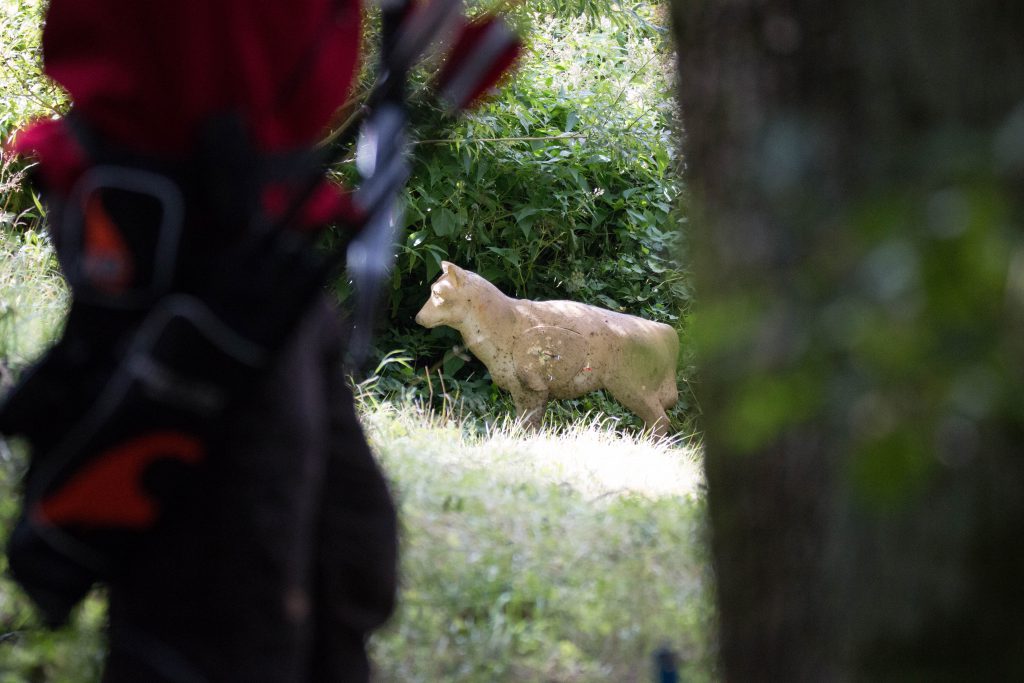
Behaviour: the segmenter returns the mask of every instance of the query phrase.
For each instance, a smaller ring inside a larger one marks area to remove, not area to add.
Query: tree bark
[[[694,333],[699,349],[712,548],[718,589],[722,675],[728,681],[1024,680],[1024,435],[1024,8],[1012,1],[907,0],[673,0],[694,273],[698,300]]]

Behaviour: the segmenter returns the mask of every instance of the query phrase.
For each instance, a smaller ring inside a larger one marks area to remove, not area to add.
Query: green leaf
[[[518,211],[513,214],[517,221],[521,221],[542,211],[543,210],[537,207],[529,206]]]
[[[425,241],[426,237],[426,232],[421,230],[409,234],[407,237],[407,245],[414,248],[419,246]]]
[[[34,191],[30,191],[30,195],[33,203],[39,212],[41,216],[46,216],[46,211],[39,198],[38,194]]]
[[[431,226],[435,234],[440,237],[450,236],[454,234],[459,224],[458,218],[455,213],[446,207],[443,207],[438,210],[431,213]]]
[[[465,365],[465,362],[460,356],[452,355],[445,359],[443,366],[444,374],[450,376],[454,375],[455,373]]]
[[[570,111],[566,118],[566,123],[564,129],[565,132],[572,132],[575,128],[579,120],[579,115],[574,111]]]

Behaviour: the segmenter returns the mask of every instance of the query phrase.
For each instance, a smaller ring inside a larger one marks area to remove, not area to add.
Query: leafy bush
[[[0,5],[0,59],[4,67],[0,70],[0,92],[4,96],[0,102],[0,139],[6,140],[8,136],[31,119],[56,113],[62,110],[66,104],[61,88],[41,76],[41,56],[40,43],[43,9],[46,3],[41,0],[1,0]]]
[[[399,273],[416,274],[421,285],[436,277],[442,257],[471,267],[500,288],[528,297],[578,296],[615,309],[629,303],[631,310],[674,321],[686,291],[669,290],[657,301],[658,276],[671,268],[670,256],[677,234],[670,216],[679,188],[671,174],[670,107],[664,70],[669,56],[650,39],[603,24],[589,29],[583,19],[568,21],[540,20],[527,61],[498,98],[436,140],[437,125],[420,130],[408,214],[409,232],[400,254]],[[392,297],[393,304],[408,303]]]

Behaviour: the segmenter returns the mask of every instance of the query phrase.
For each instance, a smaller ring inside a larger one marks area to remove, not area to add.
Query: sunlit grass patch
[[[369,435],[395,488],[403,523],[401,608],[390,628],[373,642],[382,681],[649,681],[651,652],[666,643],[682,656],[686,680],[711,680],[710,593],[703,539],[703,495],[698,453],[685,444],[617,434],[591,418],[556,432],[526,432],[510,421],[484,428],[406,407],[376,404],[364,416]]]
[[[45,236],[33,230],[19,232],[0,226],[0,362],[6,367],[21,368],[33,360],[56,336],[69,304],[67,288],[59,272],[53,249]]]
[[[415,407],[397,409],[390,404],[383,404],[364,414],[371,434],[388,441],[391,449],[407,446],[414,451],[419,450],[418,439],[432,446],[436,466],[485,467],[492,478],[512,482],[550,483],[569,487],[586,497],[637,494],[653,499],[668,496],[697,496],[704,483],[698,448],[681,439],[662,439],[613,430],[609,421],[586,415],[566,427],[534,431],[525,429],[514,420],[506,418],[475,432],[462,426],[462,421],[452,416],[433,416]]]

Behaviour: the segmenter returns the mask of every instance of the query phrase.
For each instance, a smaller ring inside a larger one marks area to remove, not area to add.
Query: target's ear
[[[458,266],[446,261],[442,261],[441,266],[443,274],[448,276],[449,280],[452,284],[457,286],[460,285],[463,275],[463,271]]]

